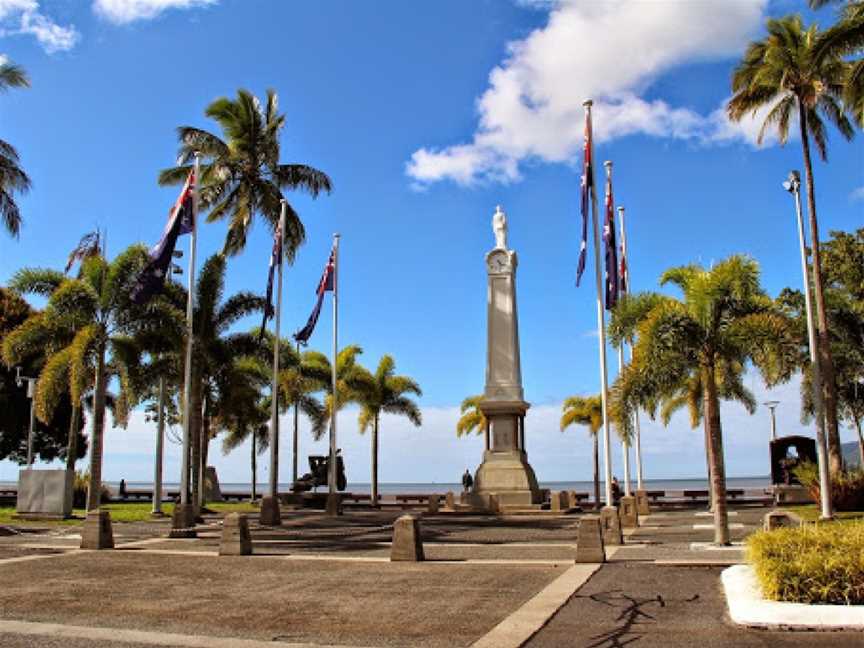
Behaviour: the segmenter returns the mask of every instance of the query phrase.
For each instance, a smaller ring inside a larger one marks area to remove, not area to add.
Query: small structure
[[[169,538],[193,538],[197,536],[195,525],[195,512],[194,507],[191,503],[183,504],[178,502],[174,507],[172,515],[172,527],[169,533]]]
[[[763,519],[763,530],[768,531],[786,527],[801,527],[804,521],[797,515],[789,511],[781,510],[775,510],[766,514]]]
[[[205,471],[204,486],[205,499],[209,502],[222,502],[224,499],[220,487],[217,472],[215,466],[207,466]]]
[[[623,544],[623,537],[618,507],[612,506],[603,506],[600,512],[600,521],[604,545],[613,545],[615,546]]]
[[[650,514],[650,504],[647,491],[643,489],[636,490],[636,502],[637,514],[640,516],[646,516]]]
[[[111,520],[109,511],[96,510],[88,511],[82,529],[80,549],[94,550],[113,549],[114,544]]]
[[[435,494],[430,494],[428,500],[427,513],[432,514],[438,514],[439,510],[439,506],[440,500],[439,495]]]
[[[445,496],[445,502],[446,508],[452,511],[456,511],[456,500],[455,495],[452,491],[448,491]]]
[[[415,517],[410,515],[403,515],[394,522],[390,561],[425,561],[419,520]]]
[[[566,491],[550,491],[550,510],[554,512],[566,512],[570,509],[569,495]]]
[[[771,477],[773,485],[800,485],[800,481],[794,476],[794,468],[806,461],[817,463],[816,442],[813,438],[797,435],[776,438],[770,442]]]
[[[622,526],[628,528],[633,528],[638,527],[638,521],[637,498],[631,495],[625,495],[620,498],[619,505],[619,518]]]
[[[17,515],[24,518],[66,518],[71,517],[73,505],[73,490],[74,472],[65,470],[39,470],[28,468],[19,472],[16,509]]]
[[[219,551],[219,556],[232,556],[251,555],[253,551],[250,531],[247,516],[239,513],[231,513],[225,516],[223,523],[223,527]]]
[[[575,563],[602,563],[606,561],[604,542],[600,517],[592,515],[585,515],[580,520],[577,535],[577,541]]]

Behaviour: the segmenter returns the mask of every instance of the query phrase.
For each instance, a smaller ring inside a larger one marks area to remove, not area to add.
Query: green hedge
[[[765,597],[772,600],[817,604],[864,604],[864,520],[806,525],[799,528],[784,528],[768,532],[758,532],[747,540],[748,558],[754,568]]]

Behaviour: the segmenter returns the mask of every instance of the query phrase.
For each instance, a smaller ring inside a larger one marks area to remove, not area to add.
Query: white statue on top
[[[507,250],[507,225],[506,216],[500,205],[498,205],[492,219],[492,226],[496,242],[495,249]]]

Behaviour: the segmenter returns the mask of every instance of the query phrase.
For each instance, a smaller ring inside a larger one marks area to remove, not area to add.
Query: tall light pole
[[[783,183],[783,188],[794,196],[798,229],[805,301],[811,369],[811,378],[812,396],[815,412],[820,483],[821,516],[824,520],[833,518],[833,508],[831,498],[831,483],[827,460],[827,450],[821,372],[817,352],[814,318],[811,300],[811,292],[800,197],[800,173],[794,170],[789,173],[788,180]]]
[[[28,434],[27,441],[27,468],[31,470],[33,462],[33,440],[34,434],[35,412],[34,404],[35,398],[35,390],[36,378],[25,376],[21,374],[21,366],[16,367],[16,385],[20,388],[25,380],[27,383],[27,396],[30,400],[30,413]]]
[[[762,404],[770,409],[771,423],[771,440],[773,441],[777,439],[776,422],[775,411],[778,405],[779,405],[779,401],[767,401]]]

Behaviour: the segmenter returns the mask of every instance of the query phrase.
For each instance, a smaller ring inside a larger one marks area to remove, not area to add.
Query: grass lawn
[[[151,520],[152,502],[137,502],[135,503],[121,503],[103,504],[102,509],[111,512],[112,522],[138,522]],[[27,525],[45,526],[50,525],[79,525],[87,512],[81,508],[73,510],[74,518],[66,520],[50,520],[28,521],[14,519],[15,507],[0,507],[0,524]],[[248,502],[222,502],[218,503],[208,503],[207,508],[219,514],[225,514],[233,512],[248,513],[257,513],[259,509]],[[164,513],[169,517],[173,512],[174,504],[164,503],[162,508]]]
[[[798,515],[803,519],[807,521],[818,521],[822,509],[817,504],[810,504],[808,505],[793,506],[783,507],[783,508]],[[835,520],[851,520],[864,518],[864,511],[835,511]]]

